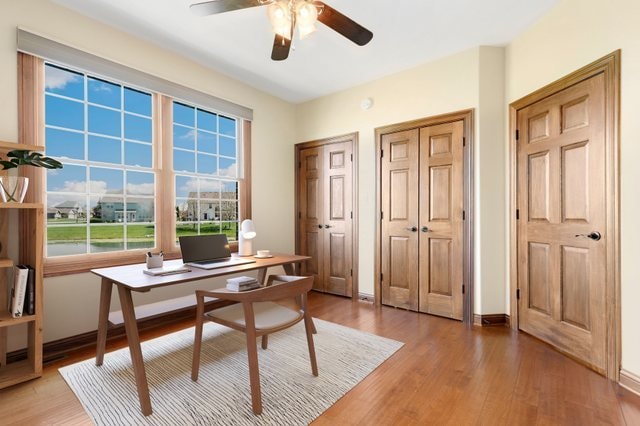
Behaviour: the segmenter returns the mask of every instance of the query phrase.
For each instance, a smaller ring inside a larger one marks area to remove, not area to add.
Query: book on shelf
[[[236,277],[227,279],[226,289],[233,291],[245,291],[254,289],[260,287],[259,282],[255,278],[244,276]]]
[[[23,315],[35,315],[35,269],[32,267],[27,265],[28,271],[27,283],[26,290],[23,307]]]
[[[14,280],[11,301],[10,311],[13,318],[18,318],[22,316],[28,278],[29,269],[24,265],[18,265],[14,267]]]
[[[179,266],[163,267],[147,269],[143,269],[143,272],[148,275],[154,276],[158,276],[175,274],[189,272],[192,270],[187,266],[181,265]]]

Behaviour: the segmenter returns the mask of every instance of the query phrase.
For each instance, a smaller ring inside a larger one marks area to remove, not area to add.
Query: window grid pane
[[[173,159],[174,169],[177,173],[175,179],[176,196],[175,200],[176,228],[176,240],[179,236],[218,233],[225,233],[230,241],[237,240],[237,235],[239,216],[238,200],[237,131],[237,120],[179,102],[173,102]]]
[[[152,168],[152,95],[124,85],[46,64],[45,69],[45,129],[47,153],[64,163],[63,170],[47,170],[47,257],[77,254],[108,252],[156,247],[155,224],[155,174]],[[124,140],[125,135],[136,141]]]
[[[160,179],[153,167],[154,132],[158,127],[153,116],[153,94],[124,84],[45,62],[45,85],[44,98],[46,154],[64,163],[63,170],[46,170],[47,245],[45,257],[157,248],[155,204],[165,195],[175,199],[176,236],[225,233],[231,241],[237,240],[239,220],[239,144],[238,120],[180,102],[173,102],[173,148],[174,166],[176,194],[155,194],[156,179]]]

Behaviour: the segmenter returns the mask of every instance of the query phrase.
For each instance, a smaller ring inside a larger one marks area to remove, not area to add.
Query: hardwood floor
[[[313,425],[398,425],[402,424],[501,425],[589,425],[593,424],[640,425],[640,397],[609,381],[526,334],[514,334],[506,327],[468,328],[456,321],[385,307],[378,309],[367,302],[353,302],[349,299],[317,293],[310,295],[310,309],[314,316],[361,330],[405,342],[405,346],[317,419]],[[46,365],[43,378],[0,391],[0,425],[91,424],[82,407],[57,371],[59,367],[95,356],[95,348],[73,352],[66,359]],[[186,321],[163,329],[142,333],[141,338],[146,339],[191,326],[193,321]],[[127,345],[123,338],[108,344],[108,352]]]

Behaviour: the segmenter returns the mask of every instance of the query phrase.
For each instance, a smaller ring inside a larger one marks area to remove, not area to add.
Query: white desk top
[[[280,254],[275,254],[270,258],[254,258],[256,262],[208,270],[191,267],[191,272],[154,276],[144,274],[143,270],[147,268],[145,263],[95,269],[91,269],[92,273],[107,279],[118,285],[122,285],[134,291],[145,292],[157,287],[178,284],[182,282],[188,282],[254,270],[306,261],[311,258],[307,256]],[[164,261],[164,267],[176,267],[182,265],[182,259]]]

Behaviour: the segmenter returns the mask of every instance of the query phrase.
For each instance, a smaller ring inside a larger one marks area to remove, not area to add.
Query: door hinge
[[[303,218],[302,217],[302,215],[300,211],[299,213],[299,219]]]
[[[350,269],[350,276],[353,276],[353,269]]]
[[[519,209],[516,209],[516,219],[519,220]]]
[[[383,279],[383,275],[381,272],[380,276],[380,280],[382,283]]]
[[[463,137],[463,146],[466,146],[466,137]]]
[[[301,169],[301,161],[299,161],[298,164],[298,168]]]
[[[465,286],[463,283],[462,288],[462,294],[465,294]]]
[[[383,213],[381,210],[380,215],[380,219],[383,220]]]
[[[350,218],[353,219],[353,213],[351,210],[350,214]]]
[[[520,289],[516,289],[516,299],[519,300],[520,298]]]
[[[380,158],[383,158],[384,154],[384,152],[382,149],[380,152]]]
[[[463,221],[466,220],[466,214],[464,210],[462,212],[462,219]]]
[[[350,161],[353,162],[353,154],[350,154]]]
[[[519,130],[516,130],[515,133],[515,137],[517,142],[519,139]]]

